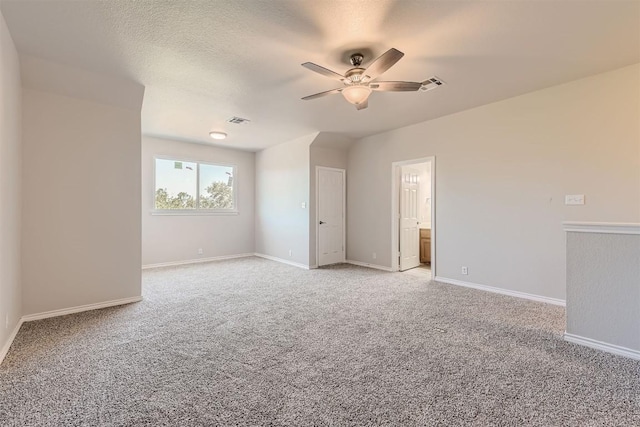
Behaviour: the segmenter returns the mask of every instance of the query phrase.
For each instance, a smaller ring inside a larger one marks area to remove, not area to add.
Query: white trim
[[[392,190],[391,197],[391,271],[399,271],[399,214],[400,206],[399,195],[400,177],[399,168],[402,166],[423,163],[430,163],[431,187],[431,260],[430,266],[434,277],[436,273],[436,195],[436,160],[435,156],[430,156],[416,159],[392,162],[391,183]]]
[[[566,306],[566,300],[548,297],[532,294],[495,287],[452,279],[438,276],[434,276],[434,281],[445,283],[453,285],[476,289],[525,299],[561,306]]]
[[[216,161],[202,160],[201,158],[193,157],[183,157],[180,155],[177,156],[173,154],[154,154],[153,157],[155,159],[159,159],[173,161],[195,163],[202,163],[207,165],[218,166],[231,167],[235,167],[238,165],[235,163],[220,162]],[[174,139],[170,141],[175,141]]]
[[[435,156],[430,157],[430,161],[431,187],[431,220],[430,243],[431,247],[430,260],[430,267],[433,277],[436,273],[436,203],[435,199],[436,195],[436,161]]]
[[[254,253],[245,253],[241,254],[237,254],[221,256],[186,260],[168,262],[162,263],[150,264],[142,265],[142,270],[150,269],[166,267],[186,265],[192,264],[212,262],[217,261],[224,260],[254,256]]]
[[[227,210],[223,211],[219,210],[195,209],[189,210],[181,209],[169,210],[171,209],[164,210],[160,210],[152,209],[150,212],[151,215],[168,216],[201,216],[214,215],[212,216],[221,215],[239,215],[239,210]]]
[[[0,350],[0,363],[1,365],[10,348],[21,327],[24,322],[24,318],[21,318],[18,322],[15,327],[4,346]]]
[[[311,268],[307,265],[284,259],[268,255],[259,253],[254,253],[255,256],[266,259],[278,262],[289,265],[308,270]]]
[[[309,269],[317,269],[318,267],[318,265],[311,265],[310,264]]]
[[[27,315],[22,317],[22,321],[26,322],[71,314],[121,305],[123,305],[142,301],[142,296],[132,297],[90,304],[68,308]]]
[[[319,173],[320,169],[341,172],[342,176],[343,206],[342,204],[342,239],[343,255],[340,261],[342,263],[346,262],[346,170],[344,169],[321,166],[316,166],[315,189],[315,218],[316,226],[315,224],[316,234],[316,265],[320,267],[319,240],[319,189]]]
[[[393,271],[391,267],[384,266],[375,264],[366,263],[358,261],[350,260],[346,260],[345,263],[375,269],[391,272]]]
[[[564,223],[563,221],[564,231],[569,232],[595,233],[618,234],[640,235],[640,224],[636,223],[618,223],[596,222],[575,222],[569,221]]]
[[[564,335],[564,340],[571,343],[580,345],[613,354],[637,360],[640,360],[640,351],[595,340],[572,334],[565,332]]]

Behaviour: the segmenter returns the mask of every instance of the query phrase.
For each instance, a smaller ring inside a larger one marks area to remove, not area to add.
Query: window
[[[155,158],[155,200],[154,207],[156,211],[191,212],[237,212],[235,197],[235,166],[202,163],[169,159]]]

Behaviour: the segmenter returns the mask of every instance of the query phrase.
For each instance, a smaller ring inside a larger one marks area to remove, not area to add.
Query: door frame
[[[399,271],[399,214],[400,204],[399,197],[400,175],[401,167],[414,164],[423,163],[431,163],[431,262],[431,267],[432,277],[436,277],[436,214],[435,210],[436,202],[436,160],[435,156],[431,156],[421,158],[392,162],[391,175],[392,190],[391,193],[391,271]]]
[[[343,199],[342,202],[342,239],[343,255],[342,262],[346,262],[346,169],[321,166],[315,166],[315,222],[316,244],[316,256],[315,265],[320,268],[319,257],[320,259],[319,223],[319,176],[320,170],[324,170],[341,172],[343,177],[342,182]]]

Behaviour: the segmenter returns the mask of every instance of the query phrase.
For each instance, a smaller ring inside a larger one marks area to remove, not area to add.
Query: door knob
[[[321,225],[325,223],[324,221],[319,221],[320,226]]]

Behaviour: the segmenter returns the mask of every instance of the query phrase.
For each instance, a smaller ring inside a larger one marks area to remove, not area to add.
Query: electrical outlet
[[[201,255],[203,254],[203,249],[201,248],[198,249],[198,254]]]
[[[376,252],[372,253],[372,258],[375,259],[377,258],[377,254],[375,253]]]
[[[464,275],[468,275],[468,268],[465,266],[463,266],[461,270],[462,274]]]
[[[292,251],[293,250],[289,249],[289,257],[293,256],[292,255]]]

